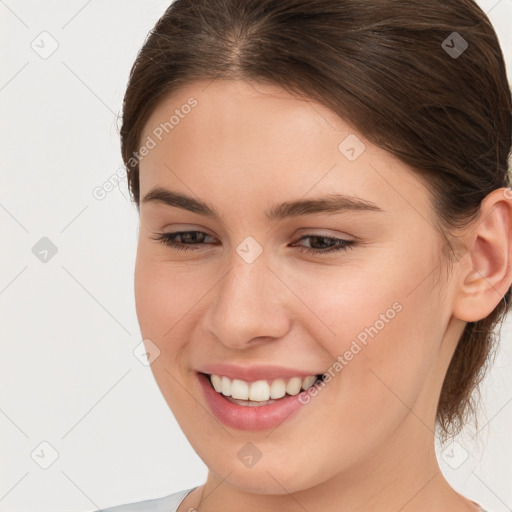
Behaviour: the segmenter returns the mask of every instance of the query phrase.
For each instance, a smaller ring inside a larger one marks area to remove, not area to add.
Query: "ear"
[[[482,201],[480,214],[463,236],[468,251],[460,261],[458,287],[454,298],[453,313],[455,317],[466,322],[475,322],[488,316],[502,299],[512,282],[512,190],[505,188],[500,188],[492,192]]]

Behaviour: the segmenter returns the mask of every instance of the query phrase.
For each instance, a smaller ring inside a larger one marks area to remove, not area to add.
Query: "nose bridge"
[[[261,246],[253,239],[248,238],[238,245],[233,252],[229,270],[219,284],[214,301],[211,306],[209,328],[223,343],[234,348],[243,348],[253,339],[257,337],[278,338],[285,335],[290,326],[290,321],[283,303],[287,298],[283,295],[284,290],[278,291],[283,285],[268,267],[269,259]]]

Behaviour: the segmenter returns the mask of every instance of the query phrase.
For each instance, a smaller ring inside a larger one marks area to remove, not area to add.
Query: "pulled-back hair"
[[[348,121],[373,143],[396,156],[422,178],[431,195],[437,222],[435,227],[444,233],[467,226],[478,217],[482,200],[494,189],[511,186],[508,160],[511,144],[511,95],[502,54],[495,31],[484,12],[470,0],[190,0],[175,0],[150,32],[132,68],[124,100],[121,133],[122,156],[127,169],[130,194],[139,208],[139,149],[141,133],[149,116],[163,99],[181,87],[198,81],[218,78],[260,81],[278,85],[296,96],[320,102]],[[496,308],[484,319],[466,324],[446,374],[437,408],[437,421],[443,435],[456,435],[475,409],[478,386],[495,347],[498,327],[510,307],[511,291],[510,287]],[[450,245],[444,256],[453,259],[455,253]]]

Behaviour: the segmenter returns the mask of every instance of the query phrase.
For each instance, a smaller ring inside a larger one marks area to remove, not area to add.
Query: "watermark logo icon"
[[[237,453],[237,458],[248,468],[254,467],[257,462],[262,458],[262,452],[251,442],[247,442]]]
[[[247,237],[237,246],[236,251],[247,263],[251,263],[255,261],[259,257],[263,251],[263,249],[259,243],[252,237]]]
[[[43,469],[47,469],[58,459],[59,455],[56,449],[47,441],[42,441],[31,453],[31,458]]]
[[[38,54],[40,58],[44,59],[48,59],[58,48],[59,44],[55,38],[47,31],[42,31],[31,43],[31,48]]]
[[[57,247],[50,239],[46,237],[42,237],[32,248],[32,253],[43,263],[49,262],[58,251]]]
[[[353,162],[364,152],[366,148],[363,142],[354,134],[350,134],[339,144],[338,149],[349,161]]]
[[[145,366],[150,366],[160,355],[160,350],[158,346],[153,342],[149,339],[145,339],[137,345],[133,351],[133,353],[136,359]]]
[[[461,444],[456,441],[452,441],[447,447],[442,450],[441,455],[442,459],[453,469],[458,469],[469,458],[469,454],[465,448]]]
[[[460,34],[456,32],[452,32],[441,44],[442,48],[454,59],[457,59],[468,47],[468,43]]]

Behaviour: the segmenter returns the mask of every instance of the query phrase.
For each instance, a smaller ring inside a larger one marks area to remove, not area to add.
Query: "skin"
[[[434,449],[435,412],[444,376],[465,323],[483,318],[493,310],[511,283],[511,195],[501,188],[486,197],[477,223],[458,235],[466,248],[450,273],[440,267],[444,240],[434,228],[434,213],[426,187],[405,164],[368,141],[364,136],[321,104],[300,100],[276,86],[254,82],[218,80],[187,85],[162,101],[147,120],[141,142],[192,96],[199,102],[140,162],[140,198],[157,185],[196,197],[218,208],[221,221],[158,202],[141,203],[135,284],[137,314],[143,337],[158,346],[160,354],[150,366],[162,393],[189,441],[209,469],[206,483],[191,493],[179,507],[179,512],[195,507],[202,511],[292,511],[309,510],[367,512],[477,511],[476,505],[453,490],[440,472]],[[364,328],[374,324],[397,300],[403,308],[301,411],[274,429],[256,433],[225,427],[210,413],[193,370],[209,362],[280,364],[318,374],[329,368]],[[262,213],[274,204],[297,199],[318,197],[335,192],[371,201],[383,210],[312,214],[270,222]],[[154,239],[160,232],[201,231],[208,235],[188,251],[175,250]],[[301,237],[307,234],[356,240],[356,245],[345,251],[314,255],[300,252],[300,247],[321,248],[322,240]],[[348,134],[356,134],[367,149],[354,161],[349,161],[337,148]],[[253,263],[247,263],[235,250],[248,235],[254,238],[264,251]],[[245,467],[236,456],[247,441],[255,444],[263,456],[252,468]]]

